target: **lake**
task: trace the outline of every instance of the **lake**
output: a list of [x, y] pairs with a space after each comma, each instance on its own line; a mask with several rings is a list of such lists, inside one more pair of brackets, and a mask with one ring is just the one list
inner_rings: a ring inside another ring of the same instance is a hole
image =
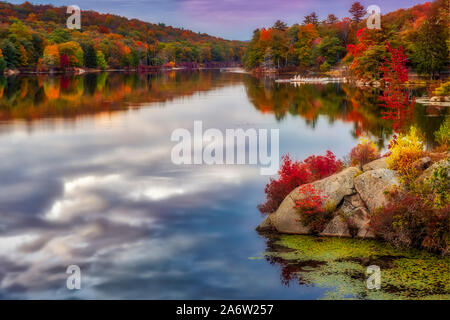
[[[176, 165], [171, 162], [171, 133], [179, 127], [192, 131], [195, 120], [203, 120], [203, 128], [279, 129], [280, 155], [288, 153], [299, 160], [313, 154], [323, 154], [329, 149], [340, 158], [346, 156], [362, 134], [368, 134], [384, 149], [393, 133], [391, 122], [381, 119], [377, 98], [380, 90], [368, 88], [361, 89], [342, 84], [292, 86], [244, 74], [213, 71], [178, 71], [154, 74], [99, 73], [73, 77], [27, 76], [0, 78], [0, 268], [0, 299], [55, 299], [317, 299], [325, 297], [337, 284], [299, 281], [298, 268], [287, 268], [284, 257], [265, 254], [279, 250], [271, 238], [253, 231], [263, 218], [255, 207], [264, 200], [264, 187], [270, 177], [260, 175], [256, 165]], [[439, 128], [448, 110], [418, 105], [408, 121], [417, 125], [426, 135], [428, 143], [432, 144], [434, 131]], [[78, 265], [81, 270], [81, 290], [67, 290], [66, 285], [68, 265]], [[349, 290], [349, 297], [365, 298]], [[419, 96], [424, 90], [419, 88], [411, 91]], [[364, 279], [345, 280], [363, 284]], [[341, 246], [359, 243], [352, 239]]]

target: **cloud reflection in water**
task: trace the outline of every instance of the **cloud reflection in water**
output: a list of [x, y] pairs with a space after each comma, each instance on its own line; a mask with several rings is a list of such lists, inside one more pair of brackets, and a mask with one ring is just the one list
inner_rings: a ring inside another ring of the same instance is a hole
[[[0, 165], [0, 298], [151, 298], [294, 298], [314, 298], [320, 296], [321, 289], [292, 287], [282, 287], [277, 269], [260, 260], [248, 260], [250, 256], [260, 255], [265, 249], [265, 244], [253, 230], [260, 218], [255, 205], [261, 201], [267, 177], [260, 176], [257, 166], [175, 166], [170, 162], [171, 132], [180, 126], [192, 130], [194, 120], [203, 119], [205, 128], [235, 128], [246, 118], [258, 128], [280, 127], [281, 153], [289, 151], [300, 159], [312, 153], [323, 152], [329, 147], [342, 156], [355, 139], [349, 134], [352, 125], [337, 121], [331, 125], [320, 118], [314, 129], [289, 116], [280, 124], [269, 114], [261, 114], [249, 103], [243, 84], [217, 88], [208, 92], [163, 103], [164, 108], [156, 108], [151, 104], [138, 110], [123, 111], [112, 116], [84, 117], [66, 124], [63, 120], [42, 120], [35, 123], [31, 132], [22, 123], [10, 122], [11, 127], [0, 135], [0, 151], [4, 160]], [[69, 264], [79, 265], [82, 271], [82, 290], [73, 293], [65, 288], [66, 269]]]

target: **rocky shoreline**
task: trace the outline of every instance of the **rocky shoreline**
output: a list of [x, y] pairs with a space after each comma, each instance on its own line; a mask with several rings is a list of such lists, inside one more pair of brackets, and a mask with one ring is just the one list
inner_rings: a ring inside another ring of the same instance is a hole
[[[363, 239], [376, 237], [369, 227], [372, 214], [378, 208], [383, 206], [388, 202], [384, 192], [395, 186], [401, 187], [399, 176], [397, 172], [387, 168], [386, 158], [380, 158], [365, 165], [361, 168], [355, 167], [350, 167], [326, 178], [310, 183], [313, 187], [325, 196], [327, 205], [333, 209], [331, 219], [319, 236], [350, 237]], [[296, 234], [307, 235], [312, 234], [310, 228], [302, 223], [302, 216], [295, 207], [295, 202], [305, 197], [297, 187], [286, 196], [277, 210], [267, 216], [264, 220], [255, 230], [260, 231], [274, 231], [284, 234]], [[426, 179], [440, 162], [433, 164], [428, 156], [417, 161], [416, 165], [425, 170], [418, 179]]]

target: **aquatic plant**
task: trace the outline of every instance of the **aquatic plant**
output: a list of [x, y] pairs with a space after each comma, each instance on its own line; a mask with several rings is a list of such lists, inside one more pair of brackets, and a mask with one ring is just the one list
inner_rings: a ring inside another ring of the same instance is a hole
[[[450, 299], [450, 286], [448, 270], [450, 266], [450, 257], [443, 257], [420, 250], [395, 248], [387, 243], [375, 240], [357, 240], [346, 238], [316, 237], [297, 235], [282, 235], [277, 238], [268, 240], [268, 251], [263, 254], [269, 262], [279, 264], [282, 268], [281, 272], [282, 282], [286, 284], [295, 280], [301, 285], [308, 285], [327, 289], [321, 298], [328, 299]], [[381, 270], [381, 290], [371, 290], [366, 287], [367, 276], [366, 271], [369, 265], [378, 265]]]

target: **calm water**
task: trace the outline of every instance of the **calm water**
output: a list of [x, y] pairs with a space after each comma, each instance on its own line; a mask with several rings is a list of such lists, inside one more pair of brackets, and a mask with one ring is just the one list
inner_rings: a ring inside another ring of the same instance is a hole
[[[194, 120], [203, 120], [203, 128], [280, 128], [280, 154], [288, 153], [299, 159], [331, 149], [338, 157], [344, 157], [355, 144], [359, 135], [366, 133], [376, 138], [382, 148], [392, 133], [392, 124], [380, 119], [375, 92], [336, 85], [308, 85], [297, 87], [255, 79], [248, 75], [214, 72], [174, 72], [155, 75], [93, 74], [71, 78], [28, 77], [0, 78], [0, 255], [0, 298], [51, 298], [210, 299], [233, 298], [314, 299], [322, 297], [325, 289], [283, 281], [280, 266], [258, 258], [266, 249], [266, 240], [253, 230], [262, 219], [255, 206], [264, 199], [264, 187], [269, 177], [259, 175], [259, 168], [254, 166], [175, 166], [170, 159], [172, 131], [177, 128], [192, 130]], [[444, 110], [426, 108], [418, 105], [410, 120], [426, 132], [429, 142], [442, 121]], [[80, 266], [82, 273], [82, 291], [66, 290], [66, 267], [73, 264]]]

